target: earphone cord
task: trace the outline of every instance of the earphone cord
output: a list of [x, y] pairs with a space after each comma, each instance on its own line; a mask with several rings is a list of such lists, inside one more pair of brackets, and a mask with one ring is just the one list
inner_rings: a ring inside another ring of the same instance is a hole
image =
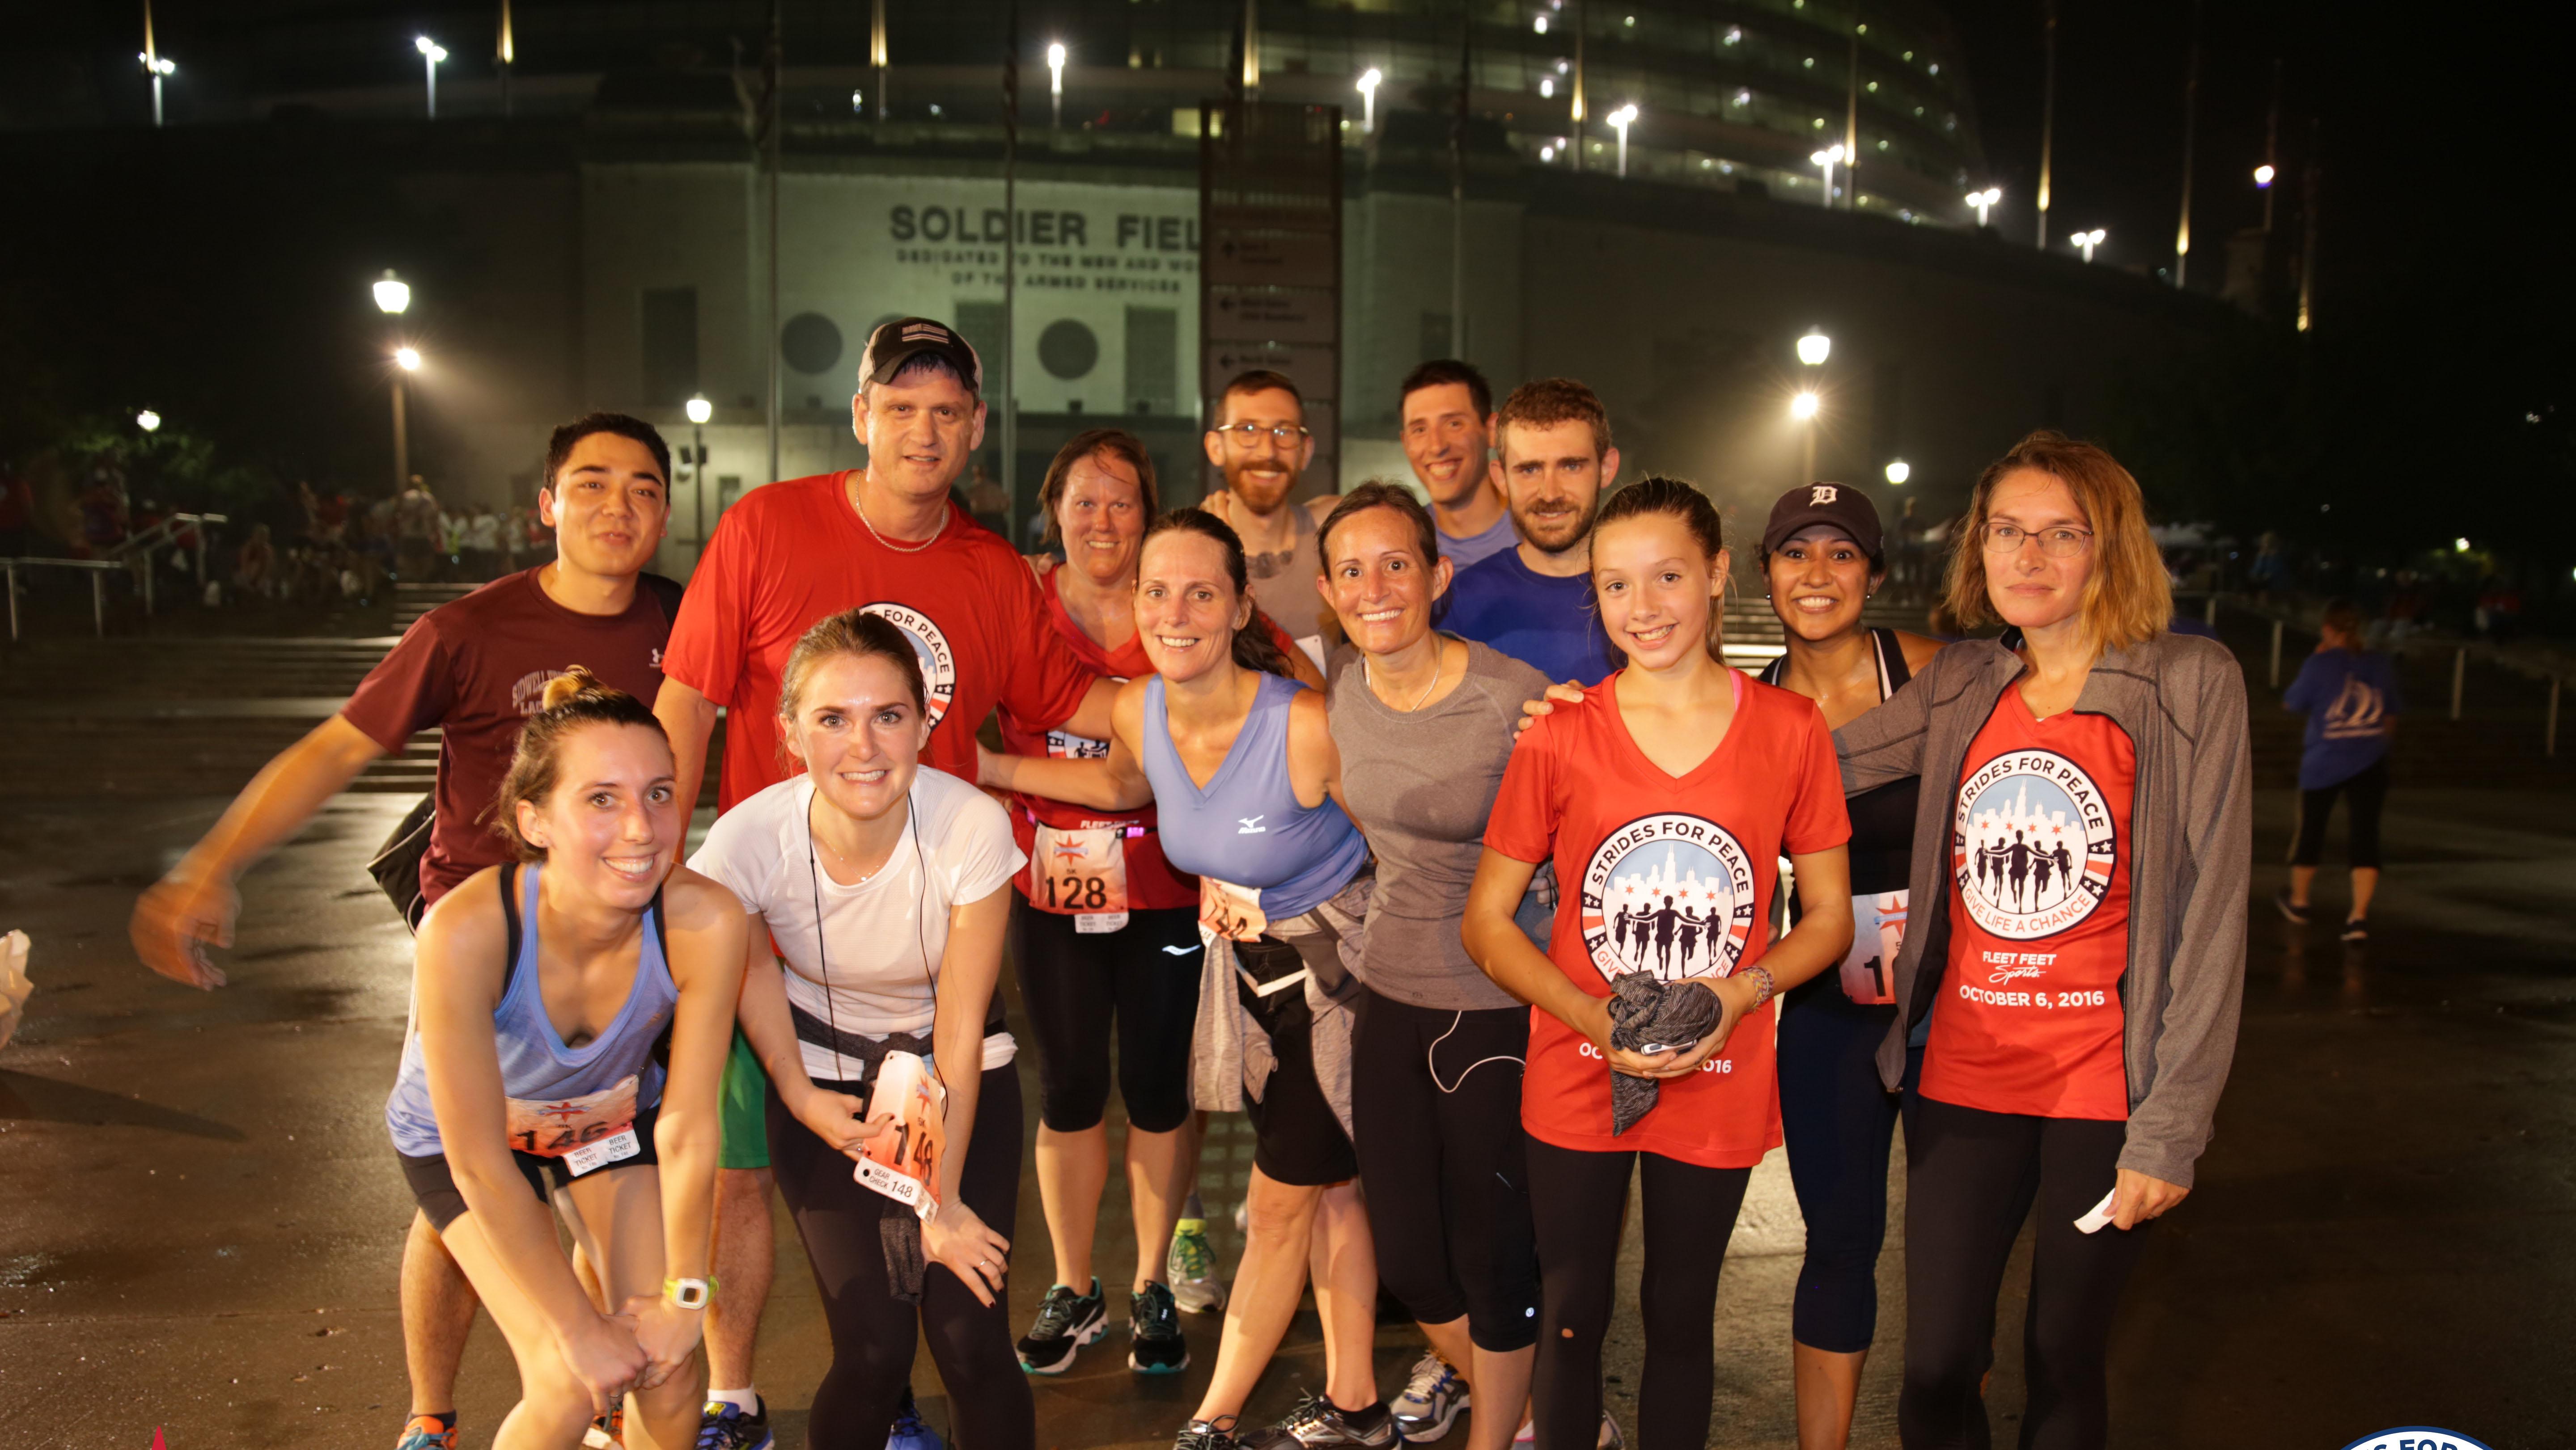
[[1450, 1084], [1442, 1084], [1434, 1059], [1437, 1047], [1455, 1033], [1463, 1022], [1463, 1010], [1459, 1010], [1453, 1018], [1453, 1025], [1426, 1048], [1426, 1067], [1436, 1087], [1445, 1095], [1453, 1095], [1476, 1068], [1491, 1062], [1509, 1062], [1525, 1064], [1525, 1058], [1507, 1055], [1496, 1055], [1483, 1058], [1463, 1069]]
[[[819, 801], [809, 801], [806, 823], [808, 828], [809, 880], [812, 886], [819, 970], [827, 1014], [827, 1022], [834, 1036], [832, 1047], [836, 1070], [849, 1059], [841, 1052], [823, 929], [824, 920], [819, 888], [820, 873], [810, 812]], [[937, 1019], [936, 981], [931, 969], [922, 917], [927, 915], [927, 900], [916, 917], [916, 940], [934, 1015], [929, 1034], [935, 1043]], [[916, 851], [916, 865], [926, 895], [929, 880], [924, 855], [918, 837], [917, 814], [906, 797], [907, 830]], [[944, 1075], [934, 1051], [930, 1058], [933, 1075], [946, 1090]], [[861, 1082], [865, 1080], [865, 1065], [862, 1061]]]

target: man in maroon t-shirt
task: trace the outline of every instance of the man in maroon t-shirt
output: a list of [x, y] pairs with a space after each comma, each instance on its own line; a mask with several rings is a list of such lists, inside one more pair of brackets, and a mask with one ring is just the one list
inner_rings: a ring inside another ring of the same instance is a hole
[[[1018, 554], [953, 503], [949, 492], [984, 435], [980, 359], [952, 329], [929, 319], [899, 318], [876, 328], [860, 361], [852, 424], [869, 457], [866, 469], [777, 482], [750, 492], [724, 514], [700, 563], [673, 634], [663, 690], [655, 708], [674, 745], [681, 791], [698, 790], [716, 709], [727, 709], [720, 811], [784, 778], [777, 710], [782, 668], [796, 641], [819, 619], [855, 607], [883, 615], [905, 632], [922, 664], [932, 730], [921, 763], [974, 782], [977, 729], [998, 705], [1030, 724], [1106, 740], [1115, 686], [1086, 668], [1049, 623], [1043, 594]], [[715, 1222], [715, 1299], [708, 1319], [711, 1395], [760, 1413], [751, 1374], [754, 1342], [774, 1260], [763, 1073], [739, 1033], [727, 1072]]]
[[[678, 608], [679, 586], [642, 572], [667, 530], [669, 451], [652, 426], [624, 415], [596, 413], [554, 431], [538, 511], [558, 533], [557, 561], [505, 577], [420, 618], [335, 715], [264, 767], [207, 835], [140, 899], [129, 926], [133, 943], [147, 967], [176, 981], [208, 990], [227, 980], [206, 949], [232, 945], [240, 874], [299, 829], [370, 763], [428, 727], [442, 729], [431, 840], [421, 862], [422, 910], [475, 872], [510, 857], [486, 819], [513, 756], [522, 721], [539, 707], [546, 681], [578, 663], [618, 689], [651, 701], [662, 687], [661, 659]], [[413, 1397], [404, 1450], [454, 1450], [454, 1378], [478, 1301], [425, 1218], [416, 1213], [404, 1256], [402, 1291]]]

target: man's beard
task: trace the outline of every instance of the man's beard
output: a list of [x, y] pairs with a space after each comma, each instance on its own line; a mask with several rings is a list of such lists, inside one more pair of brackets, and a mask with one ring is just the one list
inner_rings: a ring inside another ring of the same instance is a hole
[[1255, 512], [1266, 515], [1278, 508], [1298, 481], [1298, 470], [1283, 465], [1278, 473], [1255, 472], [1253, 462], [1232, 462], [1225, 466], [1224, 473], [1227, 489]]
[[1534, 518], [1531, 512], [1515, 507], [1511, 512], [1513, 526], [1521, 539], [1551, 555], [1567, 553], [1587, 538], [1593, 526], [1594, 512], [1589, 510], [1573, 513], [1554, 514], [1544, 520]]

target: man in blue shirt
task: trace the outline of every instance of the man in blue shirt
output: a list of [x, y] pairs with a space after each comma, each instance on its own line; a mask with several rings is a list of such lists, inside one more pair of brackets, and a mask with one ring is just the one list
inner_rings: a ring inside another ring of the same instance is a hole
[[2300, 770], [2301, 815], [2293, 846], [2291, 885], [2276, 897], [2276, 906], [2295, 925], [2307, 922], [2311, 888], [2321, 860], [2324, 834], [2337, 794], [2347, 796], [2352, 903], [2340, 937], [2356, 944], [2367, 939], [2366, 915], [2381, 868], [2379, 822], [2388, 782], [2387, 758], [2400, 701], [2392, 660], [2362, 647], [2360, 613], [2352, 601], [2335, 599], [2324, 609], [2320, 643], [2283, 696], [2284, 708], [2309, 715]]
[[1495, 419], [1507, 509], [1518, 543], [1457, 574], [1440, 626], [1524, 661], [1556, 680], [1594, 686], [1625, 661], [1604, 632], [1592, 599], [1589, 575], [1590, 536], [1599, 497], [1616, 477], [1619, 461], [1606, 412], [1589, 387], [1570, 379], [1554, 378], [1525, 383], [1509, 397]]
[[1517, 543], [1489, 449], [1492, 402], [1490, 386], [1477, 368], [1457, 360], [1439, 359], [1419, 364], [1400, 384], [1401, 443], [1412, 470], [1431, 502], [1439, 554], [1459, 573]]

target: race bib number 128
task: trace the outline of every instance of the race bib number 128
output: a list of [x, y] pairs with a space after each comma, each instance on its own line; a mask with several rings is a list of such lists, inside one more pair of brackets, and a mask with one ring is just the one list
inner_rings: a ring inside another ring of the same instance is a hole
[[1029, 869], [1030, 904], [1041, 910], [1075, 917], [1076, 932], [1083, 934], [1115, 932], [1128, 924], [1129, 905], [1123, 830], [1116, 828], [1068, 829], [1037, 825]]

